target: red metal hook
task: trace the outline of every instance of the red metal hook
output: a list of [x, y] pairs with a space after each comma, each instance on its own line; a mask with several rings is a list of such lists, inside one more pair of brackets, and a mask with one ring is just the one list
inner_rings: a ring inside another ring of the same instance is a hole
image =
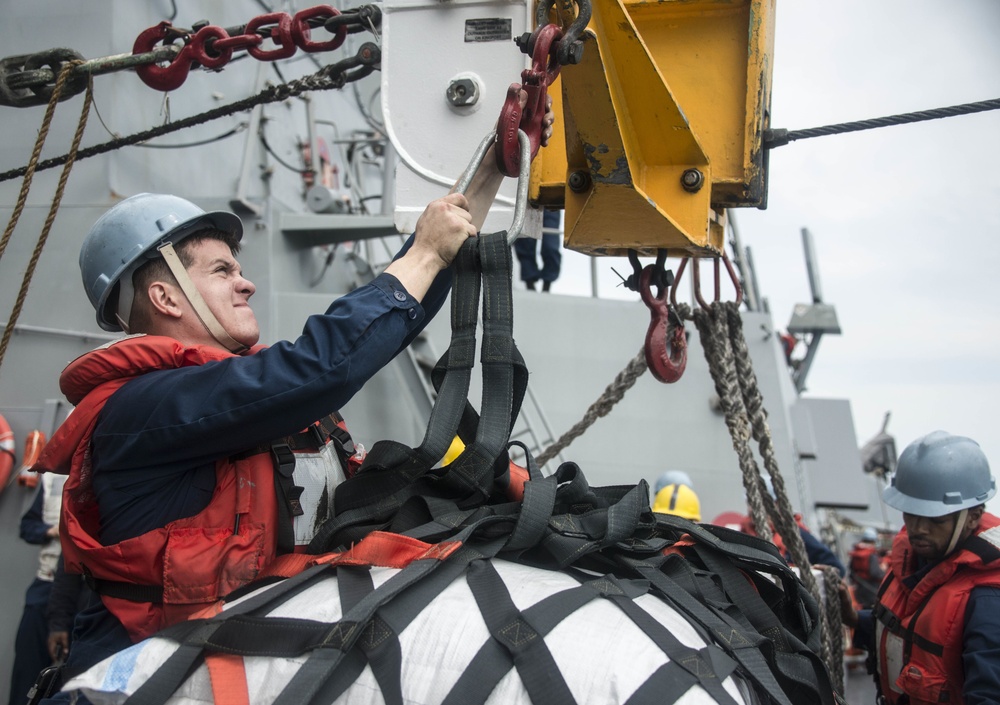
[[[540, 146], [543, 127], [542, 122], [546, 112], [547, 87], [557, 78], [561, 67], [556, 56], [554, 45], [563, 35], [562, 29], [553, 23], [536, 28], [529, 41], [532, 47], [532, 66], [521, 73], [522, 83], [510, 84], [497, 126], [496, 159], [499, 170], [506, 176], [518, 177], [520, 166], [520, 154], [517, 136], [519, 128], [527, 134], [531, 148], [531, 159], [535, 157]], [[519, 102], [519, 90], [527, 92], [527, 101], [522, 112]]]
[[644, 349], [647, 365], [650, 371], [657, 380], [664, 383], [673, 383], [680, 379], [686, 367], [687, 343], [684, 327], [676, 315], [667, 304], [669, 286], [661, 287], [655, 297], [651, 294], [650, 281], [655, 269], [655, 265], [647, 265], [640, 274], [638, 290], [642, 300], [650, 310], [651, 320], [646, 336]]
[[[135, 67], [136, 73], [146, 85], [160, 91], [171, 91], [181, 86], [185, 81], [190, 70], [193, 59], [193, 50], [187, 43], [168, 65], [163, 67], [153, 64], [149, 64]], [[168, 36], [172, 27], [171, 22], [163, 21], [157, 25], [146, 30], [139, 34], [133, 46], [133, 54], [140, 54], [152, 51], [157, 44]]]

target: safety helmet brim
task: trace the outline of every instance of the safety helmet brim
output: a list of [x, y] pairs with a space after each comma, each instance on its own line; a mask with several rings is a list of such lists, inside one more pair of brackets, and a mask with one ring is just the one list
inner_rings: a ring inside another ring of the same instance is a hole
[[937, 500], [922, 499], [902, 493], [894, 486], [889, 486], [883, 490], [882, 499], [887, 505], [907, 514], [916, 516], [933, 518], [947, 515], [983, 504], [996, 494], [996, 487], [981, 495], [966, 499], [945, 497]]
[[890, 485], [883, 490], [882, 497], [886, 504], [905, 513], [925, 517], [939, 517], [981, 505], [996, 494], [996, 482], [990, 471], [988, 460], [977, 442], [967, 437], [954, 435], [943, 431], [933, 431], [909, 444], [901, 453]]
[[111, 284], [105, 287], [96, 305], [98, 323], [102, 329], [112, 332], [123, 330], [116, 318], [114, 308], [108, 306], [112, 292], [117, 291], [117, 285], [123, 275], [132, 273], [143, 264], [158, 257], [158, 248], [167, 242], [177, 245], [183, 240], [192, 235], [208, 230], [216, 230], [233, 235], [238, 242], [242, 239], [243, 227], [241, 219], [235, 214], [224, 211], [212, 211], [199, 214], [175, 225], [147, 246], [131, 260], [123, 262], [111, 277]]

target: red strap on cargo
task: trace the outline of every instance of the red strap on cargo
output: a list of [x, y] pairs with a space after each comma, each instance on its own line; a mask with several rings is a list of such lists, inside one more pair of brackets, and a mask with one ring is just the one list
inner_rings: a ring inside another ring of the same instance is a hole
[[214, 705], [249, 705], [249, 696], [243, 657], [236, 655], [217, 653], [208, 653], [204, 659], [209, 673], [213, 697]]
[[447, 541], [437, 544], [432, 544], [391, 532], [375, 531], [345, 551], [317, 555], [297, 554], [287, 554], [278, 556], [257, 578], [276, 576], [291, 577], [314, 565], [350, 565], [387, 567], [401, 569], [418, 560], [428, 559], [445, 560], [461, 546], [461, 541]]

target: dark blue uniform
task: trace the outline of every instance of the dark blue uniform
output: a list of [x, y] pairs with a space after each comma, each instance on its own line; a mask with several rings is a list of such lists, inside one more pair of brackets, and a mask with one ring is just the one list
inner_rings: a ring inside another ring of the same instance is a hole
[[[106, 402], [92, 438], [94, 479], [101, 519], [101, 540], [106, 546], [201, 512], [214, 492], [215, 460], [297, 432], [346, 404], [361, 386], [410, 343], [442, 305], [451, 287], [451, 273], [447, 270], [437, 277], [422, 305], [410, 296], [395, 277], [385, 274], [333, 302], [324, 314], [309, 317], [301, 337], [293, 342], [283, 341], [255, 355], [231, 358], [198, 366], [150, 372], [124, 385]], [[76, 619], [68, 673], [77, 673], [132, 643], [121, 624], [97, 598]]]

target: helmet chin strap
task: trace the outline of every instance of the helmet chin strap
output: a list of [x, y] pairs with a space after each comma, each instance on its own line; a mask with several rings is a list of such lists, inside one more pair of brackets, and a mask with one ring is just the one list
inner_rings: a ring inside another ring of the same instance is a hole
[[232, 353], [237, 354], [247, 351], [249, 347], [237, 341], [229, 335], [210, 310], [182, 264], [172, 244], [168, 242], [160, 246], [158, 250], [163, 257], [178, 283], [198, 317], [214, 339]]
[[965, 524], [969, 511], [968, 509], [964, 509], [959, 512], [952, 536], [944, 555], [947, 556], [956, 548]]
[[116, 319], [123, 331], [127, 334], [131, 334], [129, 322], [131, 310], [134, 299], [134, 288], [132, 282], [132, 276], [135, 270], [130, 268], [119, 278], [119, 285], [118, 304], [116, 314]]

